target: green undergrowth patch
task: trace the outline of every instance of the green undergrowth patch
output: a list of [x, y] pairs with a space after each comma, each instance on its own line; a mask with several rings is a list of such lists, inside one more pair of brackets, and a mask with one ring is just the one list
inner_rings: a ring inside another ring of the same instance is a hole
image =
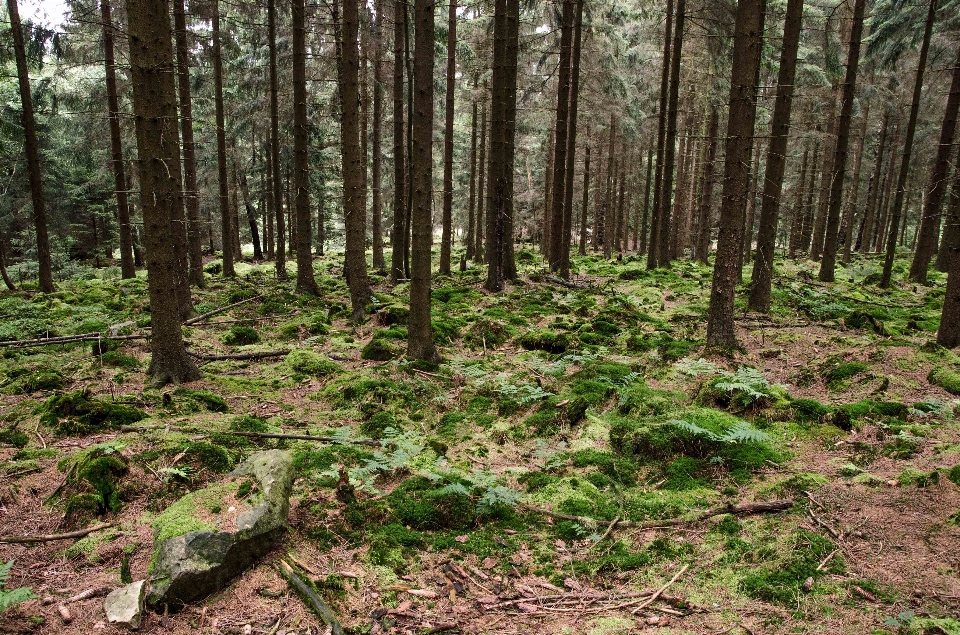
[[286, 357], [285, 360], [286, 365], [290, 368], [293, 373], [303, 376], [310, 376], [320, 378], [332, 376], [340, 372], [341, 368], [338, 364], [325, 358], [321, 355], [309, 350], [303, 349], [292, 350]]
[[231, 327], [221, 338], [224, 344], [231, 346], [251, 345], [260, 342], [260, 334], [252, 327], [239, 325]]
[[59, 435], [85, 435], [104, 430], [116, 429], [124, 425], [130, 425], [146, 418], [146, 414], [139, 409], [126, 405], [113, 403], [94, 398], [85, 389], [51, 397], [37, 410], [41, 417], [41, 422], [55, 429]]
[[63, 501], [67, 517], [78, 521], [85, 517], [100, 516], [109, 512], [118, 512], [122, 506], [119, 481], [128, 472], [128, 462], [121, 452], [125, 446], [118, 442], [107, 442], [75, 453], [60, 460], [57, 465], [58, 470], [66, 474], [63, 484], [51, 495], [50, 499]]
[[960, 395], [960, 372], [951, 369], [947, 367], [936, 367], [929, 372], [927, 379], [931, 384], [937, 385], [953, 395]]
[[173, 395], [177, 398], [177, 411], [184, 413], [192, 413], [206, 411], [218, 413], [226, 413], [229, 409], [228, 405], [222, 397], [212, 392], [204, 390], [195, 390], [179, 387], [173, 391]]

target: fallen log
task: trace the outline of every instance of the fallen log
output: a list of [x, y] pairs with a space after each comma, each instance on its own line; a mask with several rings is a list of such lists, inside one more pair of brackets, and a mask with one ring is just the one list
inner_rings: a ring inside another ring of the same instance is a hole
[[184, 321], [182, 326], [189, 326], [200, 322], [208, 318], [218, 314], [223, 313], [235, 307], [262, 297], [261, 295], [257, 295], [226, 306], [207, 312]]
[[[251, 438], [261, 438], [303, 440], [336, 444], [356, 444], [380, 448], [382, 444], [378, 441], [370, 439], [353, 439], [342, 437], [319, 436], [304, 434], [267, 433], [257, 432], [234, 431], [223, 431], [212, 434], [240, 436]], [[194, 432], [196, 431], [173, 426], [121, 426], [121, 432], [143, 432], [153, 430], [168, 430], [181, 432]], [[202, 436], [210, 436], [210, 433], [203, 433]]]
[[111, 341], [123, 341], [130, 340], [149, 339], [151, 336], [147, 334], [115, 336], [106, 335], [99, 333], [89, 333], [87, 334], [55, 337], [51, 338], [39, 338], [28, 340], [18, 340], [4, 341], [0, 342], [0, 347], [13, 348], [25, 348], [61, 344], [80, 343], [82, 342], [104, 340]]
[[290, 350], [267, 351], [214, 355], [207, 355], [188, 349], [186, 353], [203, 361], [249, 360], [265, 359], [272, 358], [283, 357], [289, 354]]
[[308, 607], [321, 618], [328, 628], [329, 635], [344, 635], [343, 629], [330, 608], [326, 603], [294, 570], [286, 561], [282, 560], [278, 563], [280, 572]]
[[94, 527], [67, 533], [29, 536], [0, 536], [0, 543], [37, 543], [81, 538], [98, 531], [114, 526], [114, 523], [105, 523]]
[[564, 514], [527, 505], [522, 505], [525, 509], [563, 520], [569, 520], [583, 524], [609, 525], [614, 524], [619, 528], [649, 529], [670, 527], [685, 524], [695, 523], [717, 515], [730, 514], [739, 516], [783, 511], [792, 507], [794, 503], [793, 498], [766, 502], [743, 503], [738, 505], [729, 504], [704, 510], [692, 517], [645, 521], [640, 522], [619, 520], [615, 521], [599, 520], [587, 517]]

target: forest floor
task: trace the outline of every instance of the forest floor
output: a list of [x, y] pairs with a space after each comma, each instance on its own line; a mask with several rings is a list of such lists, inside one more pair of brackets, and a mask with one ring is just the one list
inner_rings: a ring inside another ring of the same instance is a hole
[[[551, 282], [536, 255], [520, 251], [521, 279], [497, 296], [483, 292], [479, 268], [434, 280], [432, 319], [445, 362], [434, 368], [404, 360], [407, 284], [394, 288], [375, 275], [374, 317], [360, 327], [351, 326], [339, 256], [316, 259], [322, 298], [300, 297], [272, 276], [272, 265], [240, 264], [235, 280], [208, 274], [208, 287], [194, 294], [199, 314], [249, 298], [248, 302], [183, 329], [190, 349], [205, 354], [290, 350], [278, 358], [203, 362], [201, 381], [183, 387], [144, 388], [149, 349], [144, 339], [0, 350], [0, 535], [63, 533], [108, 521], [114, 526], [77, 540], [0, 545], [0, 563], [15, 560], [6, 588], [30, 587], [38, 598], [11, 607], [0, 620], [0, 633], [109, 634], [99, 597], [71, 603], [69, 624], [56, 612], [59, 600], [87, 589], [115, 588], [128, 569], [134, 580], [148, 577], [152, 518], [185, 493], [215, 482], [245, 456], [262, 447], [288, 448], [297, 466], [287, 542], [221, 592], [178, 613], [145, 616], [143, 633], [322, 633], [325, 629], [276, 572], [279, 559], [291, 555], [351, 633], [825, 633], [960, 633], [960, 357], [933, 345], [944, 296], [945, 276], [934, 272], [929, 286], [876, 287], [881, 260], [859, 259], [828, 286], [815, 281], [815, 263], [778, 261], [771, 316], [737, 312], [738, 336], [745, 349], [733, 358], [702, 358], [711, 270], [691, 262], [648, 273], [639, 258], [613, 264], [596, 257], [576, 258], [576, 289]], [[150, 324], [145, 281], [111, 278], [115, 270], [89, 270], [48, 295], [25, 292], [0, 294], [0, 340], [96, 332], [127, 322], [119, 333], [137, 334]], [[260, 443], [228, 433], [240, 430], [378, 439], [381, 447], [277, 439]], [[707, 508], [786, 499], [785, 511], [699, 518]], [[100, 471], [70, 468], [104, 456]], [[671, 583], [654, 602], [648, 593]]]

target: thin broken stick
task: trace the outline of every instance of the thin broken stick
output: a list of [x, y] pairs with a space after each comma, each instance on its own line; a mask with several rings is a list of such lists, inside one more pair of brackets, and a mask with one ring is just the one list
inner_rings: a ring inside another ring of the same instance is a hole
[[[677, 518], [639, 522], [629, 521], [616, 521], [617, 526], [621, 528], [650, 529], [673, 526], [698, 522], [714, 516], [725, 514], [740, 515], [745, 515], [783, 511], [792, 507], [794, 503], [793, 499], [778, 500], [766, 502], [744, 503], [736, 505], [729, 504], [721, 507], [709, 508], [690, 518]], [[615, 522], [594, 519], [587, 517], [564, 514], [527, 505], [523, 505], [526, 509], [552, 517], [564, 520], [571, 520], [583, 524], [609, 525]]]
[[91, 528], [60, 534], [39, 535], [33, 536], [4, 536], [0, 537], [0, 543], [37, 543], [81, 538], [97, 531], [114, 526], [114, 523], [105, 523]]
[[289, 584], [314, 613], [318, 615], [328, 627], [331, 635], [344, 635], [343, 629], [330, 608], [324, 601], [293, 569], [287, 562], [280, 560], [279, 565], [280, 572]]
[[651, 604], [668, 588], [682, 576], [686, 572], [690, 565], [686, 563], [668, 582], [659, 589], [648, 599], [632, 610], [631, 613], [635, 614]]

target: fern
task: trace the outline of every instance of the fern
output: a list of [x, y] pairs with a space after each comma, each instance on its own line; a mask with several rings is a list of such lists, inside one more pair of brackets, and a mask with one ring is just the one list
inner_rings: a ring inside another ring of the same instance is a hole
[[714, 443], [729, 444], [754, 443], [766, 443], [772, 440], [768, 434], [753, 427], [746, 421], [740, 421], [728, 430], [718, 434], [687, 421], [675, 419], [667, 422], [671, 426], [702, 440]]
[[695, 377], [702, 374], [710, 374], [715, 373], [719, 370], [716, 365], [701, 358], [696, 360], [684, 357], [674, 364], [674, 368], [676, 372], [692, 377]]
[[759, 370], [749, 367], [742, 367], [734, 373], [722, 372], [717, 380], [713, 382], [712, 388], [730, 395], [732, 401], [743, 407], [749, 406], [759, 401], [772, 398], [774, 394], [773, 390], [775, 386], [768, 381]]
[[712, 442], [717, 442], [721, 440], [721, 437], [711, 431], [696, 425], [696, 424], [683, 420], [674, 419], [667, 422], [668, 425], [683, 431], [697, 438]]
[[5, 585], [15, 561], [12, 560], [6, 563], [0, 563], [0, 613], [4, 612], [8, 608], [25, 601], [36, 598], [32, 591], [29, 587], [23, 587], [15, 589], [6, 589]]

